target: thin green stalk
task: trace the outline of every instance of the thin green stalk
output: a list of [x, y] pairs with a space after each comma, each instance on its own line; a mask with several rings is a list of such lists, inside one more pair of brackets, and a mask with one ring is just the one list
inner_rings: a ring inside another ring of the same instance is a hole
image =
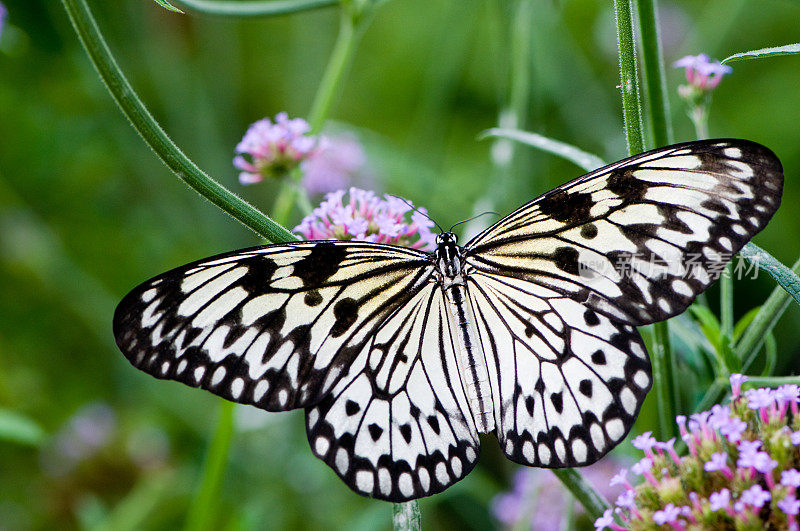
[[[618, 37], [620, 64], [620, 76], [624, 123], [629, 154], [635, 154], [644, 151], [645, 142], [643, 137], [641, 103], [639, 94], [638, 79], [630, 0], [614, 0]], [[674, 431], [674, 417], [677, 392], [673, 383], [673, 363], [667, 322], [653, 324], [652, 362], [653, 368], [653, 379], [658, 405], [658, 423], [662, 436], [669, 437]], [[653, 87], [663, 83], [660, 70], [656, 67], [650, 74], [648, 86]], [[663, 99], [653, 96], [649, 99], [655, 107], [663, 106]], [[649, 27], [655, 27], [654, 11], [650, 11], [651, 18], [643, 23]], [[655, 28], [648, 31], [649, 38], [655, 37]], [[667, 133], [663, 130], [659, 137], [666, 137]], [[665, 120], [661, 125], [666, 127], [666, 113]], [[654, 88], [649, 91], [658, 94]]]
[[234, 432], [234, 414], [235, 404], [227, 401], [221, 401], [219, 407], [219, 416], [215, 431], [203, 468], [203, 478], [199, 489], [189, 509], [186, 522], [184, 527], [185, 531], [199, 531], [218, 528], [216, 520], [219, 506], [219, 501], [223, 477]]
[[334, 101], [340, 90], [345, 73], [350, 67], [361, 32], [369, 18], [360, 12], [353, 12], [354, 8], [347, 9], [342, 7], [340, 17], [339, 32], [310, 111], [308, 120], [313, 134], [318, 133], [329, 115]]
[[178, 148], [152, 116], [136, 93], [119, 67], [104, 39], [85, 0], [61, 0], [77, 33], [79, 38], [105, 85], [123, 112], [137, 131], [156, 154], [178, 177], [201, 195], [252, 230], [272, 242], [292, 241], [296, 239], [290, 232], [270, 219], [251, 205], [222, 186], [204, 172]]
[[399, 531], [419, 531], [421, 528], [421, 517], [417, 500], [413, 500], [405, 503], [393, 503], [393, 529]]
[[[776, 286], [756, 315], [734, 348], [734, 352], [742, 361], [742, 373], [747, 374], [755, 361], [758, 353], [762, 347], [764, 341], [793, 300], [790, 294], [780, 286]], [[722, 400], [728, 388], [728, 381], [721, 377], [711, 385], [699, 403], [695, 410], [700, 411], [708, 410], [714, 404]], [[800, 274], [800, 258], [792, 265], [792, 271]]]
[[250, 17], [263, 17], [289, 14], [337, 5], [340, 0], [282, 0], [260, 1], [244, 1], [240, 2], [232, 1], [198, 0], [169, 0], [173, 4], [200, 13], [208, 15], [245, 18]]
[[585, 509], [592, 520], [595, 520], [601, 516], [606, 509], [610, 508], [609, 502], [587, 482], [585, 478], [574, 469], [565, 468], [563, 469], [551, 469], [554, 474], [571, 493], [574, 497]]
[[720, 331], [724, 341], [730, 342], [733, 335], [734, 323], [733, 300], [733, 267], [731, 262], [724, 269], [720, 279]]
[[635, 154], [644, 151], [644, 142], [642, 126], [641, 107], [635, 51], [630, 0], [614, 0], [618, 37], [620, 72], [620, 86], [622, 99], [624, 126], [629, 154]]
[[[308, 116], [308, 120], [312, 134], [318, 134], [329, 116], [333, 104], [340, 91], [346, 73], [352, 62], [360, 35], [370, 19], [367, 13], [352, 5], [348, 6], [343, 5], [341, 9], [338, 35], [318, 88]], [[304, 211], [309, 208], [308, 202], [298, 190], [294, 183], [286, 181], [281, 188], [273, 207], [273, 215], [279, 220], [285, 223], [289, 219], [292, 207], [296, 202]], [[369, 10], [369, 5], [360, 9]]]
[[665, 70], [657, 17], [657, 0], [635, 0], [637, 10], [639, 26], [639, 33], [642, 43], [643, 93], [650, 116], [649, 129], [651, 137], [652, 147], [661, 147], [672, 143], [672, 127], [669, 118], [669, 105], [667, 95]]
[[[779, 319], [793, 300], [790, 294], [780, 286], [776, 286], [739, 340], [734, 349], [737, 356], [743, 360], [743, 372], [747, 372], [753, 363], [766, 335], [773, 329]], [[793, 272], [800, 273], [800, 258], [791, 267]]]
[[778, 387], [782, 385], [788, 385], [792, 384], [796, 385], [800, 384], [800, 376], [748, 376], [748, 378], [744, 385], [750, 387]]

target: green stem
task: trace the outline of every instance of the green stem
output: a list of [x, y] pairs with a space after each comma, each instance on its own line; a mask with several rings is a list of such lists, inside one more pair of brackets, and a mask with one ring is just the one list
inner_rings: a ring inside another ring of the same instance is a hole
[[586, 510], [589, 516], [593, 521], [600, 517], [606, 509], [610, 508], [609, 502], [589, 484], [583, 476], [574, 469], [552, 469], [553, 473], [572, 494], [575, 498]]
[[[642, 153], [645, 144], [642, 127], [641, 101], [639, 96], [638, 79], [630, 0], [614, 0], [617, 25], [620, 63], [620, 76], [624, 123], [629, 154]], [[672, 354], [669, 342], [669, 331], [666, 321], [653, 324], [653, 339], [652, 350], [653, 378], [658, 405], [658, 422], [662, 435], [666, 437], [674, 431], [673, 419], [676, 406], [677, 391], [673, 383], [673, 365]], [[657, 97], [658, 91], [655, 87], [663, 84], [661, 68], [653, 68], [648, 79], [649, 103], [656, 109], [663, 106], [663, 97]], [[651, 38], [656, 38], [654, 10], [640, 7], [640, 12], [647, 16], [647, 20], [639, 21], [650, 29], [644, 32]], [[666, 114], [662, 108], [664, 120], [660, 125], [659, 139], [668, 137]], [[647, 47], [653, 47], [650, 42]]]
[[283, 15], [338, 5], [339, 0], [289, 0], [255, 1], [234, 2], [230, 1], [198, 0], [168, 0], [174, 5], [183, 7], [196, 12], [208, 15], [232, 17], [258, 17]]
[[777, 387], [782, 385], [793, 384], [797, 385], [800, 384], [800, 376], [749, 376], [743, 386], [756, 387], [760, 386], [765, 387]]
[[650, 112], [650, 131], [653, 147], [661, 147], [672, 143], [672, 127], [669, 118], [669, 107], [666, 88], [666, 78], [657, 17], [657, 0], [635, 0], [637, 9], [639, 28], [642, 44], [643, 88], [644, 99]]
[[156, 154], [179, 178], [204, 197], [252, 230], [272, 242], [292, 241], [296, 239], [291, 233], [246, 202], [222, 186], [205, 173], [178, 148], [156, 121], [133, 89], [116, 62], [99, 29], [85, 0], [61, 0], [82, 43], [105, 85], [123, 112], [137, 131]]
[[419, 531], [421, 527], [421, 517], [418, 504], [416, 500], [403, 503], [393, 503], [393, 529], [397, 531]]
[[635, 154], [644, 151], [644, 143], [642, 127], [641, 106], [638, 83], [638, 79], [630, 4], [630, 0], [614, 0], [618, 37], [620, 72], [620, 86], [622, 99], [624, 126], [629, 154]]
[[319, 133], [340, 90], [343, 78], [351, 63], [361, 31], [369, 17], [346, 8], [343, 6], [341, 10], [339, 30], [336, 41], [319, 86], [309, 114], [309, 123], [313, 134]]
[[235, 404], [227, 401], [221, 401], [219, 407], [219, 417], [216, 428], [203, 468], [203, 478], [199, 489], [189, 509], [186, 522], [184, 527], [185, 531], [199, 531], [218, 528], [216, 521], [222, 482], [227, 462], [234, 431], [234, 414]]
[[[772, 331], [777, 322], [793, 300], [790, 294], [780, 286], [776, 286], [743, 334], [736, 345], [734, 351], [737, 356], [743, 360], [743, 372], [747, 374], [767, 334]], [[793, 272], [800, 273], [800, 258], [791, 267]]]
[[733, 267], [730, 262], [723, 271], [720, 280], [720, 332], [724, 341], [730, 342], [733, 335], [734, 324], [733, 305]]

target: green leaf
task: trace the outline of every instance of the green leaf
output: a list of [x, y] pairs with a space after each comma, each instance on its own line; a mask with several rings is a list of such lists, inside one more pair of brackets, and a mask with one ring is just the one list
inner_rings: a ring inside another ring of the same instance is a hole
[[716, 316], [706, 307], [696, 304], [689, 307], [693, 316], [697, 319], [704, 334], [718, 354], [721, 353], [721, 339], [720, 324]]
[[765, 341], [764, 345], [765, 349], [765, 364], [762, 372], [762, 376], [771, 376], [775, 368], [777, 360], [777, 344], [773, 333], [771, 332], [765, 336]]
[[726, 58], [721, 61], [722, 64], [744, 60], [780, 55], [795, 54], [800, 53], [800, 43], [796, 43], [782, 46], [765, 48], [734, 54]]
[[742, 334], [754, 319], [761, 307], [760, 306], [752, 309], [745, 314], [735, 325], [733, 335], [733, 340], [734, 342], [738, 341]]
[[184, 12], [172, 5], [168, 2], [165, 0], [153, 0], [157, 3], [166, 9], [170, 11], [179, 13], [184, 14]]
[[255, 17], [282, 15], [338, 5], [339, 0], [279, 0], [229, 1], [207, 0], [172, 0], [173, 2], [193, 11], [209, 15], [233, 17]]
[[584, 151], [572, 145], [543, 136], [536, 133], [512, 129], [496, 128], [492, 128], [482, 132], [477, 139], [484, 139], [490, 137], [496, 137], [505, 138], [519, 142], [559, 156], [579, 166], [587, 171], [591, 171], [605, 165], [604, 161], [595, 155]]
[[786, 292], [790, 294], [799, 305], [800, 303], [800, 277], [788, 267], [784, 265], [764, 250], [749, 242], [740, 252], [741, 255], [754, 265], [770, 274]]
[[0, 441], [8, 441], [24, 445], [37, 446], [45, 439], [45, 433], [39, 424], [27, 417], [6, 409], [0, 409]]

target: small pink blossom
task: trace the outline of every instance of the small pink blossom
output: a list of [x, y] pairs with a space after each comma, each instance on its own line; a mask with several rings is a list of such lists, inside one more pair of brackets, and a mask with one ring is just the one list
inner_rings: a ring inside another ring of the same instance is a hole
[[742, 374], [736, 373], [730, 375], [730, 381], [732, 397], [730, 399], [735, 400], [740, 397], [741, 392], [741, 388], [742, 384], [748, 380], [748, 377]]
[[710, 507], [711, 511], [726, 510], [730, 507], [730, 490], [724, 487], [721, 491], [712, 493], [709, 497]]
[[685, 68], [686, 79], [690, 86], [705, 91], [710, 91], [717, 87], [724, 75], [732, 72], [732, 68], [727, 65], [723, 65], [718, 61], [711, 61], [708, 55], [704, 54], [700, 54], [696, 56], [686, 56], [674, 62], [673, 66], [677, 68]]

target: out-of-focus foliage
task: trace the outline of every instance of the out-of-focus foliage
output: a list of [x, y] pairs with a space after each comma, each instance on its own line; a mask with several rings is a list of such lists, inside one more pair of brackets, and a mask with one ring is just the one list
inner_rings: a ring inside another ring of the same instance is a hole
[[[0, 43], [0, 407], [41, 426], [47, 435], [38, 446], [0, 439], [0, 528], [62, 527], [171, 528], [180, 524], [198, 479], [218, 398], [176, 383], [159, 382], [131, 368], [113, 345], [110, 323], [115, 303], [136, 283], [173, 267], [211, 254], [258, 243], [252, 234], [190, 191], [157, 160], [123, 118], [95, 74], [58, 2], [47, 0], [3, 0], [9, 13]], [[563, 160], [518, 146], [509, 179], [492, 165], [492, 140], [475, 140], [482, 130], [496, 126], [508, 89], [509, 10], [504, 0], [393, 0], [382, 5], [361, 42], [332, 116], [338, 128], [354, 133], [364, 145], [377, 189], [410, 198], [445, 226], [471, 216], [488, 197], [494, 210], [503, 212], [582, 172]], [[238, 21], [173, 13], [148, 0], [90, 2], [115, 54], [137, 90], [171, 136], [203, 169], [268, 212], [277, 189], [275, 182], [243, 188], [231, 163], [235, 146], [250, 123], [282, 111], [301, 118], [307, 114], [338, 28], [334, 8], [269, 19]], [[609, 161], [625, 156], [618, 93], [616, 42], [610, 1], [535, 2], [531, 31], [529, 113], [519, 127], [574, 144]], [[307, 449], [301, 413], [267, 414], [241, 406], [233, 459], [225, 476], [222, 525], [239, 529], [340, 527], [370, 529], [389, 526], [391, 506], [354, 495]], [[784, 205], [757, 243], [786, 264], [800, 255], [799, 176], [800, 71], [796, 55], [737, 63], [715, 93], [710, 116], [710, 135], [747, 138], [766, 144], [780, 156], [786, 171]], [[663, 0], [660, 15], [667, 62], [702, 51], [715, 58], [796, 41], [800, 8], [795, 2], [733, 0], [705, 2]], [[491, 437], [487, 437], [480, 465], [465, 481], [421, 504], [424, 526], [480, 529], [495, 525], [488, 507], [493, 496], [507, 488], [514, 467], [502, 457]], [[797, 370], [799, 312], [789, 311], [777, 330], [778, 374]], [[764, 274], [757, 280], [736, 282], [737, 319], [764, 299], [775, 283]], [[676, 141], [692, 140], [693, 129], [675, 92], [683, 72], [670, 69], [668, 79]], [[687, 353], [702, 351], [702, 339], [687, 333], [676, 339], [676, 347]], [[686, 355], [692, 375], [702, 373], [704, 359]], [[652, 410], [644, 408], [639, 431], [653, 424]], [[703, 394], [699, 385], [687, 400]]]

